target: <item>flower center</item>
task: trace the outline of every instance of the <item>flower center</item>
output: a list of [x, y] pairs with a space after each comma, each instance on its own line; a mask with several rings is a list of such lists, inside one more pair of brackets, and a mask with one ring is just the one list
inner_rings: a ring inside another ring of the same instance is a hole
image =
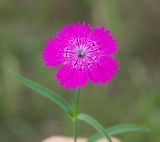
[[87, 52], [86, 49], [80, 47], [76, 49], [76, 56], [80, 58], [84, 58]]

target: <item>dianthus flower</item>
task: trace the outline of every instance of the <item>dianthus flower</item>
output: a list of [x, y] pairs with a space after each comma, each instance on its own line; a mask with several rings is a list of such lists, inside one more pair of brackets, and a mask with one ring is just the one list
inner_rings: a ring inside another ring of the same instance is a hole
[[109, 29], [108, 31], [103, 27], [98, 27], [92, 28], [90, 24], [80, 23], [76, 23], [66, 26], [64, 26], [57, 34], [53, 39], [49, 39], [44, 48], [43, 59], [47, 67], [56, 68], [54, 67], [60, 66], [59, 70], [56, 73], [56, 79], [60, 81], [60, 84], [67, 88], [75, 89], [86, 85], [90, 81], [96, 84], [100, 83], [104, 85], [108, 82], [108, 84], [115, 75], [119, 69], [118, 65], [117, 67], [118, 62], [113, 56], [118, 50], [117, 42], [111, 34]]

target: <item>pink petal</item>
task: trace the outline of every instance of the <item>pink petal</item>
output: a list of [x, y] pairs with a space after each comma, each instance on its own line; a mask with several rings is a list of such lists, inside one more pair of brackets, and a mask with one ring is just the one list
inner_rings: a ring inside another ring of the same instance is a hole
[[87, 70], [82, 70], [74, 68], [70, 65], [65, 65], [57, 71], [56, 75], [56, 79], [60, 81], [60, 84], [64, 86], [67, 90], [67, 88], [75, 89], [83, 86], [87, 84], [89, 77], [88, 79], [88, 75]]

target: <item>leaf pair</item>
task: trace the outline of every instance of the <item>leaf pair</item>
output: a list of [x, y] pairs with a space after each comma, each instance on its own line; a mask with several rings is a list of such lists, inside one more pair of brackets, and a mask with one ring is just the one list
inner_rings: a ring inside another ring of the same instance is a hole
[[99, 132], [89, 138], [87, 142], [95, 142], [105, 137], [106, 137], [106, 140], [107, 138], [109, 142], [112, 142], [111, 137], [111, 136], [127, 132], [134, 132], [138, 131], [145, 132], [149, 132], [149, 129], [139, 125], [131, 124], [123, 124], [115, 126], [110, 128], [104, 129], [104, 128], [100, 123], [90, 116], [85, 114], [79, 114], [78, 117], [78, 119], [84, 121], [89, 124], [93, 127]]
[[[79, 114], [77, 117], [77, 119], [81, 120], [87, 123], [93, 127], [98, 131], [98, 133], [92, 136], [88, 139], [88, 142], [94, 142], [104, 137], [110, 142], [112, 142], [111, 137], [113, 135], [114, 135], [126, 132], [142, 131], [147, 132], [150, 130], [142, 126], [130, 124], [127, 124], [115, 126], [107, 129], [104, 129], [104, 128], [100, 123], [90, 116], [85, 114]], [[22, 83], [26, 86], [38, 92], [43, 96], [44, 96], [50, 99], [58, 105], [71, 117], [72, 117], [72, 109], [71, 105], [67, 102], [61, 97], [52, 91], [45, 87], [22, 77], [18, 75], [16, 75], [16, 79]]]

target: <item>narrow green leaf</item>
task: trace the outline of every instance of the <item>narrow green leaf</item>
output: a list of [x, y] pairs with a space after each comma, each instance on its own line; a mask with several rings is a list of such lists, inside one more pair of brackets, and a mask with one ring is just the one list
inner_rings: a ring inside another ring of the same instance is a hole
[[78, 115], [77, 119], [84, 121], [89, 124], [97, 130], [102, 136], [103, 137], [107, 137], [105, 138], [109, 141], [106, 142], [110, 141], [108, 142], [112, 142], [111, 138], [100, 123], [96, 120], [90, 116], [85, 114], [82, 114], [82, 113]]
[[[128, 132], [138, 132], [136, 131], [143, 132], [147, 132], [151, 131], [147, 128], [146, 128], [143, 126], [132, 124], [122, 124], [120, 125], [114, 126], [110, 128], [105, 129], [105, 132], [110, 136], [123, 133]], [[94, 142], [104, 137], [101, 133], [96, 133], [96, 134], [90, 137], [87, 142]]]
[[46, 97], [48, 98], [54, 102], [62, 108], [66, 113], [70, 115], [71, 113], [71, 107], [68, 102], [67, 102], [61, 97], [52, 91], [47, 88], [42, 86], [42, 85], [39, 84], [24, 78], [20, 76], [15, 74], [16, 75], [16, 79], [26, 86], [41, 94], [41, 95]]

